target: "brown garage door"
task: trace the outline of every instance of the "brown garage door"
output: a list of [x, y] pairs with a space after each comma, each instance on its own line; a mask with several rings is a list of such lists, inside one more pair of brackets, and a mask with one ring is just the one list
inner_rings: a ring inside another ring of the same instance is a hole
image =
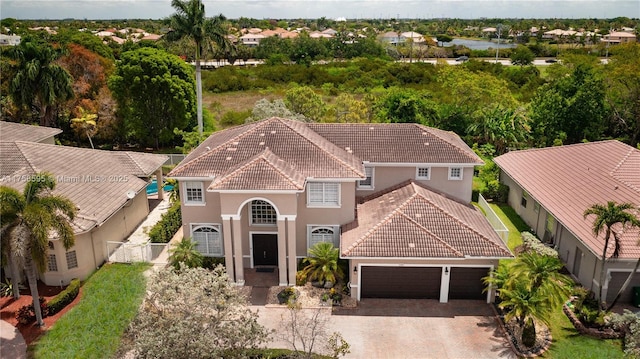
[[488, 293], [483, 293], [485, 286], [482, 280], [482, 278], [488, 275], [489, 269], [485, 268], [451, 267], [451, 276], [449, 286], [449, 299], [486, 299]]
[[[615, 298], [615, 297], [630, 273], [631, 272], [611, 272], [611, 277], [608, 288], [606, 302], [611, 303]], [[637, 287], [640, 286], [640, 273], [636, 273], [625, 291], [621, 296], [619, 300], [619, 303], [631, 304], [633, 299], [633, 287]]]
[[396, 298], [419, 299], [425, 298], [430, 299], [439, 299], [440, 295], [441, 271], [441, 267], [386, 267], [367, 266], [362, 267], [361, 280], [361, 298]]

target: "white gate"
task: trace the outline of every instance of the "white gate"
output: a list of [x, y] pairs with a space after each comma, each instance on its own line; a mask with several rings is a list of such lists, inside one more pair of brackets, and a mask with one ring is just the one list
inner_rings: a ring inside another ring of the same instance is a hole
[[164, 243], [153, 243], [149, 242], [143, 243], [117, 242], [109, 241], [105, 244], [107, 245], [108, 261], [111, 262], [125, 263], [142, 262], [151, 262], [157, 259], [163, 252], [166, 248], [168, 244]]
[[148, 262], [152, 260], [151, 249], [148, 243], [144, 243], [114, 242], [109, 241], [105, 244], [107, 245], [108, 261], [111, 262], [125, 263], [142, 262]]

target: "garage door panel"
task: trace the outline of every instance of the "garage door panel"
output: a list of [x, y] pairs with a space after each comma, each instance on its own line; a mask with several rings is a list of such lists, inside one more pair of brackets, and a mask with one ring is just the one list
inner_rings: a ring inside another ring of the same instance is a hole
[[[631, 272], [611, 272], [611, 278], [609, 282], [606, 299], [607, 302], [610, 303], [615, 299], [615, 297], [630, 273]], [[640, 286], [640, 273], [636, 273], [633, 277], [630, 283], [619, 299], [619, 303], [624, 303], [628, 304], [632, 303], [633, 299], [633, 287], [637, 287]]]
[[361, 276], [361, 297], [366, 298], [390, 298], [427, 299], [438, 299], [440, 295], [441, 273], [441, 267], [387, 267], [363, 266]]
[[452, 267], [450, 275], [451, 275], [449, 286], [449, 299], [486, 299], [487, 293], [483, 291], [485, 287], [482, 278], [489, 274], [489, 268]]

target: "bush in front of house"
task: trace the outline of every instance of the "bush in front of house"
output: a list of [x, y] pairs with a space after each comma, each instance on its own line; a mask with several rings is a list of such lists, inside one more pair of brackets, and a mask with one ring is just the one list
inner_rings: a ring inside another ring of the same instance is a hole
[[[24, 306], [20, 308], [16, 314], [16, 318], [20, 324], [28, 324], [34, 322], [36, 319], [33, 304], [29, 304]], [[49, 315], [49, 308], [46, 301], [45, 297], [40, 297], [40, 304], [42, 316], [43, 318]]]
[[74, 300], [77, 296], [79, 292], [81, 285], [81, 281], [78, 279], [73, 279], [67, 287], [61, 292], [48, 302], [48, 315], [54, 315], [60, 311]]
[[176, 201], [169, 209], [166, 213], [162, 215], [161, 220], [153, 226], [149, 232], [149, 237], [152, 243], [168, 243], [182, 225], [182, 221], [180, 203]]
[[558, 258], [558, 253], [555, 249], [548, 247], [539, 240], [536, 236], [529, 232], [521, 232], [523, 243], [522, 247], [524, 252], [528, 252], [532, 251], [544, 256], [549, 256], [553, 257]]

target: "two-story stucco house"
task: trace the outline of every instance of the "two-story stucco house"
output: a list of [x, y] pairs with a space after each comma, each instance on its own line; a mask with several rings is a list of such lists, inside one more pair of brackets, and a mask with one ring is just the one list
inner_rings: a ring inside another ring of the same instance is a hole
[[463, 298], [492, 299], [492, 293], [484, 293], [481, 278], [502, 259], [513, 256], [478, 209], [470, 205], [473, 169], [483, 161], [454, 133], [414, 124], [332, 124], [308, 123], [278, 118], [272, 118], [214, 133], [180, 163], [168, 176], [180, 181], [184, 233], [198, 243], [198, 248], [205, 256], [224, 257], [228, 274], [237, 285], [244, 285], [244, 269], [270, 265], [277, 269], [280, 285], [295, 285], [297, 264], [316, 242], [329, 241], [341, 250], [341, 257], [350, 261], [348, 279], [353, 297], [431, 298], [446, 302], [450, 299]]
[[[604, 263], [600, 260], [604, 249], [604, 233], [594, 237], [592, 228], [595, 215], [584, 217], [583, 212], [594, 204], [606, 205], [610, 201], [629, 203], [640, 208], [640, 150], [618, 141], [605, 141], [509, 152], [496, 158], [495, 162], [501, 169], [500, 180], [510, 188], [508, 202], [543, 242], [555, 247], [570, 273], [584, 286], [596, 292], [603, 286], [603, 296], [609, 303], [613, 300], [640, 256], [640, 230], [618, 226], [612, 229], [620, 235], [621, 251], [617, 258], [610, 258]], [[623, 302], [631, 303], [632, 299], [632, 288], [640, 285], [640, 275], [635, 275], [633, 280], [621, 298]], [[606, 272], [605, 282], [600, 284], [600, 272], [603, 265]], [[608, 258], [613, 255], [613, 237], [607, 253]]]

